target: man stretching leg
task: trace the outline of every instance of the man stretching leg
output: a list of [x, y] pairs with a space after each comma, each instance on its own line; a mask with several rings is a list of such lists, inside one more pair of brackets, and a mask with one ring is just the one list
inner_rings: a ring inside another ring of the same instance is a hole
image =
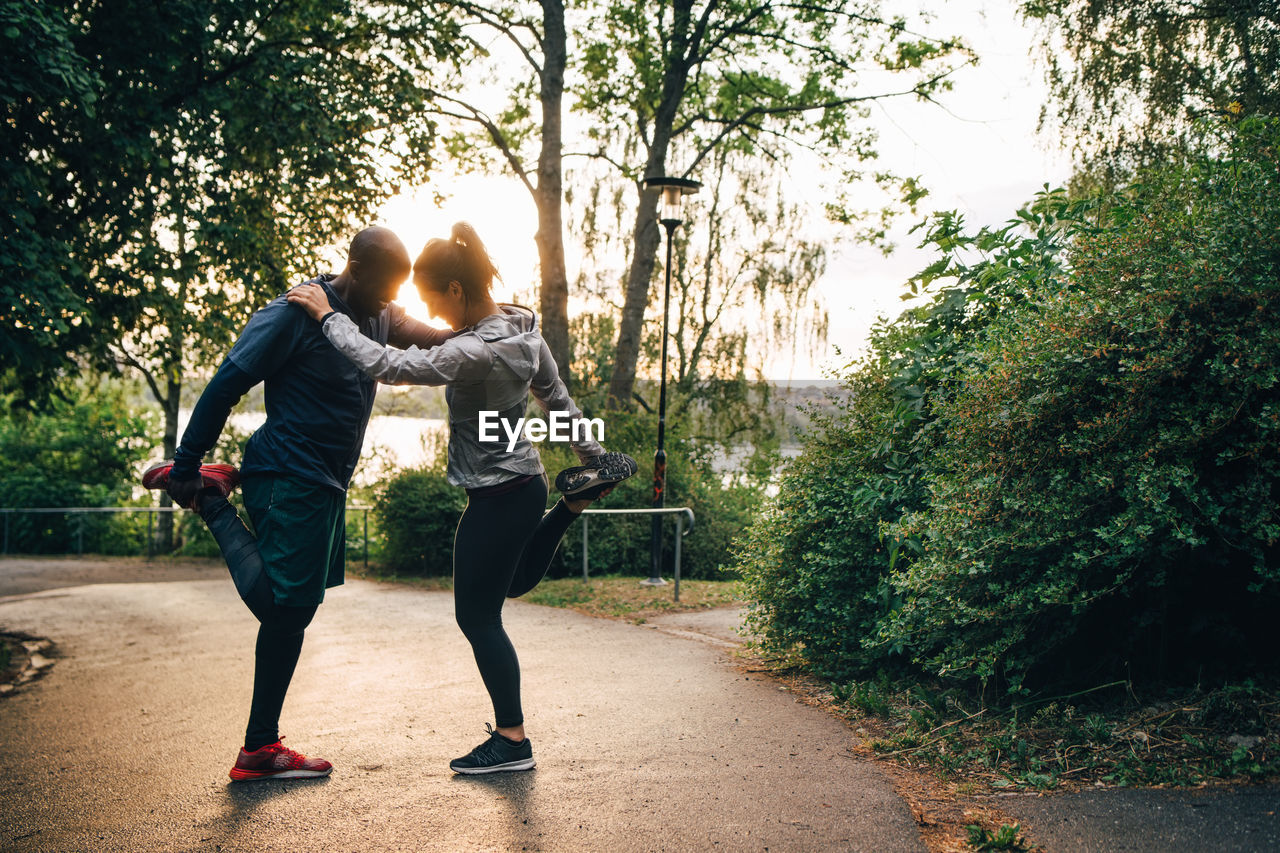
[[[171, 467], [148, 472], [150, 486], [166, 488], [177, 504], [197, 509], [213, 529], [247, 605], [259, 619], [253, 695], [245, 741], [230, 776], [235, 781], [325, 776], [333, 765], [281, 746], [278, 724], [284, 698], [300, 654], [304, 632], [328, 588], [344, 583], [346, 489], [359, 457], [377, 384], [334, 348], [306, 314], [281, 296], [254, 314], [194, 408]], [[322, 275], [310, 281], [323, 287], [335, 309], [351, 317], [369, 339], [401, 348], [437, 346], [451, 335], [407, 317], [402, 307], [390, 302], [411, 271], [407, 249], [391, 231], [376, 227], [363, 230], [352, 241], [346, 267], [338, 276]], [[248, 439], [240, 470], [244, 502], [256, 533], [256, 544], [224, 497], [235, 483], [200, 462], [216, 442], [235, 403], [258, 382], [265, 383], [266, 422]]]

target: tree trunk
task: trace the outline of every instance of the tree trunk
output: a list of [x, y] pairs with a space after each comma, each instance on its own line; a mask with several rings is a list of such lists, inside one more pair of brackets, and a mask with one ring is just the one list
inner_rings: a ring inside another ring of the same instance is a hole
[[562, 221], [562, 102], [567, 52], [563, 0], [542, 0], [543, 20], [543, 63], [540, 75], [540, 95], [542, 114], [541, 143], [535, 199], [539, 225], [535, 237], [538, 248], [541, 274], [540, 305], [542, 335], [556, 361], [561, 379], [569, 386], [571, 378], [571, 355], [568, 314], [568, 289]]
[[[176, 219], [177, 255], [174, 270], [179, 283], [175, 301], [170, 304], [166, 326], [169, 331], [167, 351], [162, 350], [162, 368], [165, 385], [165, 396], [160, 401], [164, 414], [164, 428], [163, 451], [165, 459], [173, 460], [178, 442], [177, 435], [181, 396], [184, 342], [184, 319], [181, 315], [185, 308], [188, 291], [188, 272], [186, 260], [187, 242], [184, 187], [179, 183], [178, 206]], [[174, 513], [160, 513], [157, 531], [158, 553], [170, 554], [175, 547], [174, 524]], [[165, 491], [160, 498], [161, 507], [172, 507], [172, 498]]]
[[[656, 261], [656, 254], [660, 241], [656, 194], [642, 191], [633, 230], [633, 257], [628, 273], [618, 339], [615, 350], [615, 359], [610, 383], [608, 404], [610, 408], [630, 408], [630, 401], [634, 388], [644, 314], [649, 299], [649, 287]], [[660, 163], [646, 171], [648, 175], [659, 174], [664, 166]]]
[[[609, 408], [629, 408], [634, 386], [644, 316], [660, 238], [657, 208], [658, 194], [641, 189], [633, 232], [633, 253], [628, 275], [608, 399]], [[667, 154], [676, 117], [685, 93], [690, 66], [690, 45], [691, 3], [687, 0], [679, 0], [673, 4], [671, 47], [666, 62], [660, 100], [654, 115], [653, 132], [644, 177], [665, 175]]]
[[[161, 401], [164, 415], [163, 455], [165, 459], [173, 459], [176, 449], [181, 390], [181, 380], [177, 370], [169, 369], [166, 372], [166, 397]], [[174, 513], [164, 512], [159, 514], [156, 539], [157, 553], [167, 554], [173, 551], [175, 543], [174, 530]], [[174, 504], [167, 492], [160, 492], [160, 507], [170, 507]]]

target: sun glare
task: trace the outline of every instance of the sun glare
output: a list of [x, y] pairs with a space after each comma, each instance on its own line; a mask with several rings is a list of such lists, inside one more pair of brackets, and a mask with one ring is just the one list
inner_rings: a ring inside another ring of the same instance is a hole
[[[448, 238], [452, 224], [459, 221], [470, 222], [485, 243], [502, 277], [494, 282], [493, 295], [497, 301], [530, 305], [536, 293], [538, 261], [534, 235], [537, 229], [536, 212], [527, 190], [513, 179], [472, 175], [465, 175], [450, 179], [448, 187], [430, 186], [411, 189], [390, 199], [380, 210], [378, 222], [394, 231], [408, 248], [411, 259], [415, 258], [427, 240], [434, 237]], [[446, 324], [430, 317], [412, 282], [405, 283], [397, 300], [411, 316], [441, 327]], [[435, 191], [448, 196], [439, 207], [432, 198]]]

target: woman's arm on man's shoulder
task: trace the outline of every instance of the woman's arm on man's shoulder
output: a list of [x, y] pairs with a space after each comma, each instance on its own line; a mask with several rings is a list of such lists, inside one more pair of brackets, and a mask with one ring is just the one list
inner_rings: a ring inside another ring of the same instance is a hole
[[404, 307], [392, 302], [388, 309], [391, 313], [391, 324], [388, 337], [388, 344], [401, 349], [407, 349], [413, 345], [423, 350], [438, 346], [453, 337], [456, 333], [448, 329], [439, 329], [408, 315]]

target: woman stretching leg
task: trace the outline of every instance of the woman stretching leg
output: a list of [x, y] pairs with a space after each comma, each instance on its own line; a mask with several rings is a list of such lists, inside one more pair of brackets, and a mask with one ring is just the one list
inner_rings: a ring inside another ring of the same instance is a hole
[[605, 453], [598, 443], [586, 437], [570, 442], [583, 465], [561, 472], [555, 483], [563, 497], [544, 515], [548, 486], [538, 452], [524, 435], [494, 439], [493, 423], [513, 424], [523, 417], [529, 392], [548, 413], [563, 413], [572, 423], [583, 415], [568, 394], [532, 311], [518, 306], [496, 304], [489, 292], [496, 269], [472, 227], [458, 222], [448, 240], [429, 240], [414, 265], [414, 281], [428, 309], [458, 332], [453, 338], [431, 350], [391, 350], [363, 336], [346, 315], [333, 311], [322, 288], [306, 285], [294, 289], [287, 297], [319, 321], [328, 340], [370, 376], [390, 384], [444, 385], [449, 409], [448, 481], [467, 490], [468, 504], [458, 524], [454, 546], [454, 592], [456, 621], [471, 645], [479, 671], [493, 703], [496, 725], [488, 740], [449, 765], [457, 773], [482, 773], [533, 768], [531, 744], [525, 735], [517, 655], [503, 627], [500, 613], [505, 599], [523, 594], [540, 582], [568, 526], [587, 505], [636, 472], [636, 461], [622, 453]]

